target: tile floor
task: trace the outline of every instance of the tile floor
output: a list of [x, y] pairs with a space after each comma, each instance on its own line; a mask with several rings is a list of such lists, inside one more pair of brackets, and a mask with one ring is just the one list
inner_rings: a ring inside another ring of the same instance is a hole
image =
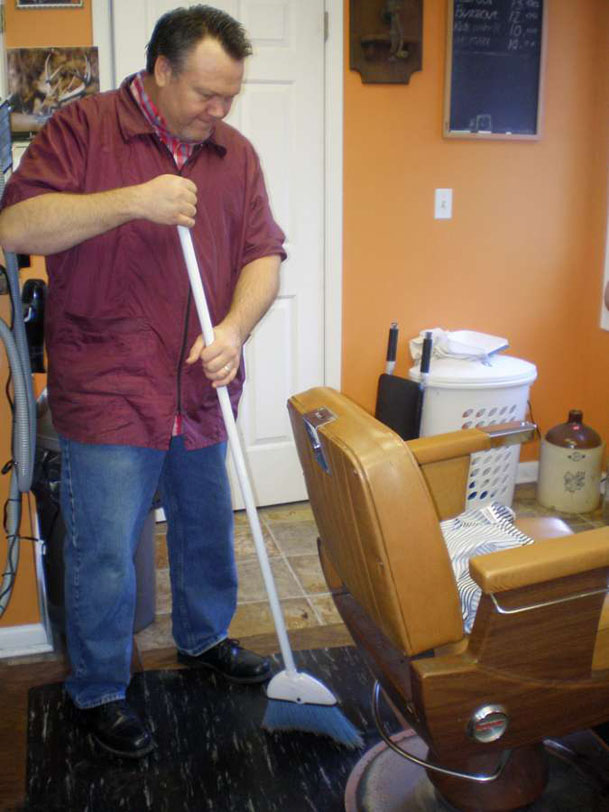
[[609, 512], [603, 506], [603, 499], [595, 511], [590, 513], [572, 514], [562, 513], [553, 509], [549, 509], [542, 506], [536, 501], [536, 483], [516, 485], [513, 507], [517, 517], [534, 516], [557, 516], [563, 519], [575, 533], [600, 527], [609, 524]]
[[[260, 509], [259, 513], [267, 550], [288, 629], [314, 628], [340, 622], [340, 618], [329, 595], [318, 561], [316, 540], [317, 536], [316, 526], [308, 502]], [[229, 632], [232, 637], [241, 638], [274, 632], [274, 627], [245, 511], [235, 515], [235, 546], [240, 585], [237, 611]], [[138, 648], [142, 651], [173, 646], [171, 631], [171, 600], [164, 524], [157, 524], [156, 541], [156, 600], [157, 612], [155, 622], [137, 634]], [[517, 516], [560, 515], [577, 532], [604, 525], [602, 506], [594, 513], [567, 515], [544, 508], [536, 502], [536, 484], [517, 485], [513, 506]]]
[[[325, 583], [319, 564], [317, 550], [317, 530], [309, 504], [304, 502], [260, 509], [259, 515], [268, 554], [287, 628], [291, 630], [324, 626], [341, 622]], [[244, 511], [235, 513], [235, 551], [240, 584], [237, 611], [229, 630], [230, 637], [241, 638], [273, 632], [274, 626], [247, 517]], [[156, 533], [156, 618], [154, 623], [136, 635], [139, 651], [172, 646], [171, 625], [171, 598], [164, 524], [158, 523]]]

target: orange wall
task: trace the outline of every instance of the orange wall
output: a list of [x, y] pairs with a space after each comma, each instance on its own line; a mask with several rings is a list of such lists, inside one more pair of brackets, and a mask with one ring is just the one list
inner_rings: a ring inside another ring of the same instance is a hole
[[[378, 376], [382, 370], [388, 326], [395, 319], [401, 328], [397, 373], [405, 376], [411, 364], [407, 340], [428, 327], [473, 329], [509, 338], [511, 354], [537, 364], [538, 378], [531, 391], [534, 417], [544, 431], [565, 419], [568, 408], [583, 408], [586, 418], [609, 439], [609, 398], [606, 369], [609, 338], [599, 327], [609, 154], [609, 4], [604, 0], [578, 0], [576, 15], [573, 0], [548, 0], [543, 138], [537, 142], [455, 140], [442, 138], [446, 18], [446, 0], [425, 0], [423, 70], [412, 77], [408, 86], [366, 85], [348, 67], [348, 5], [345, 1], [346, 31], [344, 159], [343, 390], [368, 409], [373, 410]], [[433, 220], [434, 188], [447, 186], [454, 190], [452, 221]]]
[[85, 0], [81, 8], [53, 9], [17, 9], [15, 0], [7, 0], [4, 4], [6, 25], [5, 44], [6, 48], [25, 47], [44, 47], [49, 46], [68, 47], [87, 46], [92, 45], [91, 0]]
[[609, 5], [601, 2], [599, 16], [601, 46], [596, 71], [598, 78], [595, 101], [597, 113], [596, 127], [598, 132], [590, 145], [590, 215], [587, 228], [593, 237], [589, 242], [582, 263], [582, 317], [576, 344], [579, 362], [583, 367], [582, 401], [586, 408], [590, 424], [598, 428], [609, 446], [609, 378], [608, 371], [609, 349], [609, 332], [598, 329], [602, 283], [600, 271], [605, 261], [605, 245], [602, 236], [607, 225], [606, 191], [609, 178], [609, 161], [607, 153], [609, 142], [609, 36], [608, 31]]
[[[83, 8], [71, 9], [16, 10], [14, 0], [9, 0], [4, 5], [6, 25], [5, 44], [7, 48], [49, 46], [81, 46], [92, 45], [92, 33], [90, 0], [85, 0]], [[24, 541], [21, 545], [20, 562], [14, 590], [8, 608], [0, 620], [0, 626], [12, 626], [38, 622], [40, 618], [38, 602], [33, 550], [30, 543]], [[2, 465], [10, 456], [11, 435], [10, 431], [11, 415], [5, 399], [0, 397], [0, 422], [5, 428], [0, 437], [0, 458]], [[32, 535], [29, 511], [35, 510], [35, 501], [31, 495], [24, 499], [21, 531], [23, 535]], [[7, 374], [7, 364], [5, 354], [0, 352], [0, 386], [3, 393]], [[44, 262], [39, 258], [34, 258], [33, 271], [24, 273], [23, 278], [30, 276], [39, 276], [44, 273]], [[0, 504], [4, 504], [8, 494], [8, 477], [1, 477], [0, 482]], [[0, 561], [3, 567], [6, 559], [6, 539], [3, 531], [0, 535]], [[0, 315], [6, 320], [9, 316], [8, 298], [3, 296]], [[40, 388], [40, 381], [36, 380], [37, 388]]]

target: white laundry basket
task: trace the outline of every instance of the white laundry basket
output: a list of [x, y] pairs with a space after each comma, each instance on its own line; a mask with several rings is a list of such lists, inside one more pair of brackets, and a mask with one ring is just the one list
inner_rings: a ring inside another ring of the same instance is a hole
[[[446, 358], [432, 359], [426, 386], [420, 436], [434, 435], [463, 428], [490, 426], [525, 418], [530, 387], [537, 376], [536, 366], [526, 361], [508, 356], [498, 354], [490, 356], [487, 363], [477, 360], [466, 360]], [[512, 504], [521, 446], [516, 445], [491, 450], [472, 455], [466, 495], [467, 508], [476, 508], [491, 501], [497, 501], [508, 506]], [[409, 375], [412, 380], [420, 381], [419, 366], [411, 368]]]

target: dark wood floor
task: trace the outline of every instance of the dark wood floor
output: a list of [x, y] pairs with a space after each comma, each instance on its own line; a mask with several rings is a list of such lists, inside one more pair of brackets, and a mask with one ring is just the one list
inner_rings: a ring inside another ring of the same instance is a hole
[[[22, 809], [25, 799], [27, 716], [28, 691], [32, 687], [63, 680], [67, 672], [67, 667], [64, 657], [56, 659], [29, 663], [0, 664], [0, 811], [5, 812]], [[331, 625], [290, 631], [291, 646], [297, 650], [348, 645], [353, 642], [344, 626], [339, 623]], [[134, 653], [133, 670], [149, 670], [179, 667], [176, 661], [175, 649], [160, 649]], [[279, 650], [275, 635], [267, 634], [240, 640], [242, 645], [263, 654], [275, 653]]]

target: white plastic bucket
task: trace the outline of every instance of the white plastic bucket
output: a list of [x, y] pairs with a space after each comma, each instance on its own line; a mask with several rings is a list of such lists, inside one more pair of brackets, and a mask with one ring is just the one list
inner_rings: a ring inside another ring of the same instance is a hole
[[[422, 413], [421, 436], [435, 435], [464, 428], [491, 426], [512, 421], [525, 419], [530, 388], [537, 376], [536, 366], [521, 359], [498, 354], [489, 357], [487, 365], [481, 361], [444, 358], [432, 359], [426, 387]], [[473, 509], [494, 500], [509, 506], [513, 500], [520, 450], [520, 445], [488, 450], [472, 455], [466, 495], [466, 506]], [[417, 366], [410, 369], [409, 378], [420, 382], [420, 372]]]

